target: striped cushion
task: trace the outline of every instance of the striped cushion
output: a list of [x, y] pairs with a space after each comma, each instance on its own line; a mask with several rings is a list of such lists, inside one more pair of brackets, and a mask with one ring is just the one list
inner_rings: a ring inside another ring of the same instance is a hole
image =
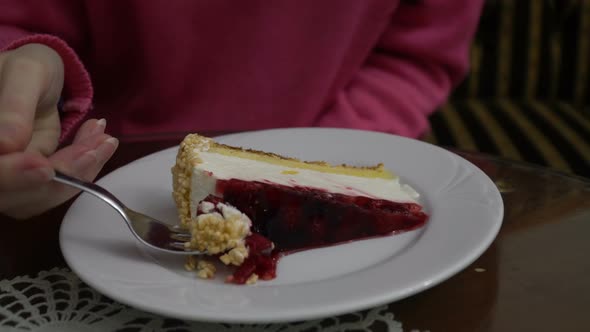
[[449, 103], [431, 117], [432, 133], [425, 140], [440, 145], [484, 152], [533, 163], [584, 176], [590, 176], [590, 0], [487, 0], [471, 51], [471, 71], [468, 77], [451, 95]]
[[487, 0], [471, 51], [471, 71], [469, 77], [454, 93], [452, 99], [476, 98], [531, 98], [547, 100], [564, 100], [587, 112], [590, 101], [590, 0]]
[[449, 103], [431, 117], [432, 131], [425, 140], [438, 145], [488, 153], [515, 160], [525, 161], [588, 177], [590, 177], [590, 119], [569, 103], [561, 102], [517, 101], [506, 99], [496, 99], [486, 100], [472, 99]]

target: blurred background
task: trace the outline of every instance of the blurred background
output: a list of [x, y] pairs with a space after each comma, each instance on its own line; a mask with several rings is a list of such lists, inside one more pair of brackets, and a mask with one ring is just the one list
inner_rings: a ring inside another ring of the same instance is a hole
[[431, 117], [432, 132], [424, 139], [439, 145], [495, 154], [511, 159], [525, 161], [590, 178], [590, 0], [487, 0], [475, 40], [471, 50], [471, 71], [469, 76], [454, 92], [447, 104]]

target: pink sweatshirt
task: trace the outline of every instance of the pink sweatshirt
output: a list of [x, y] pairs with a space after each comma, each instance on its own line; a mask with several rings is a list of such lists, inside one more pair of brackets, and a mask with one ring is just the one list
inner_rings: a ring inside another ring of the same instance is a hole
[[147, 133], [194, 132], [208, 130], [249, 130], [275, 127], [314, 126], [360, 128], [416, 137], [428, 129], [427, 117], [445, 100], [452, 88], [462, 80], [467, 72], [469, 46], [477, 26], [483, 0], [418, 0], [414, 5], [396, 0], [149, 0], [104, 1], [100, 0], [0, 0], [0, 50], [12, 49], [27, 43], [44, 43], [54, 48], [63, 58], [66, 70], [62, 119], [64, 137], [69, 136], [84, 117], [106, 117], [111, 135], [122, 137]]

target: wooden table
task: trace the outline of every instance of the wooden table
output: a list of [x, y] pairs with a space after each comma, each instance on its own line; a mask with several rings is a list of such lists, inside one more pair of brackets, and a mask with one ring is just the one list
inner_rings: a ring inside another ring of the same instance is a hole
[[[407, 330], [415, 329], [437, 331], [573, 331], [590, 330], [590, 258], [590, 180], [570, 176], [534, 166], [500, 159], [476, 153], [455, 151], [481, 168], [494, 180], [502, 192], [505, 206], [505, 219], [500, 233], [489, 249], [470, 266], [447, 281], [424, 292], [389, 305], [389, 309]], [[23, 275], [35, 275], [40, 271], [66, 266], [58, 245], [58, 234], [61, 221], [71, 202], [30, 220], [16, 221], [0, 216], [0, 280]], [[178, 144], [182, 136], [172, 136], [121, 142], [119, 150], [101, 174], [106, 173], [142, 156]]]

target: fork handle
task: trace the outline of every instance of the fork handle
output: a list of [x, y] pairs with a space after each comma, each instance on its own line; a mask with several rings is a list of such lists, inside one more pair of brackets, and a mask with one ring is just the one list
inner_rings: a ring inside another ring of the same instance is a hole
[[54, 181], [71, 186], [84, 191], [93, 195], [107, 203], [116, 210], [125, 218], [127, 218], [126, 213], [128, 209], [125, 205], [112, 194], [105, 189], [93, 183], [90, 183], [74, 177], [65, 174], [56, 170], [55, 173]]

